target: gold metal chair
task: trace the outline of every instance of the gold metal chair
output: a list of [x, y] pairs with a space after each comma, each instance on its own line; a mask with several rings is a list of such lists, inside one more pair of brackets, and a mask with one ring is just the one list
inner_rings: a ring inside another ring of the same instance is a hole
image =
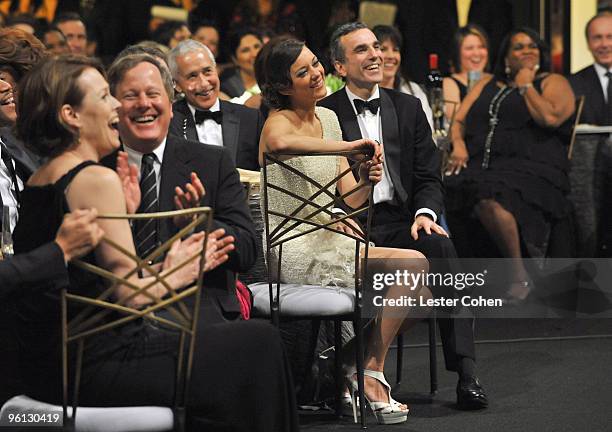
[[572, 158], [573, 150], [576, 138], [577, 131], [576, 129], [580, 122], [585, 101], [585, 95], [582, 95], [577, 98], [576, 103], [576, 111], [574, 121], [572, 128], [568, 150], [568, 159], [571, 160]]
[[[341, 321], [353, 321], [356, 335], [356, 359], [359, 399], [364, 402], [363, 393], [363, 343], [361, 318], [362, 310], [362, 284], [368, 260], [369, 234], [373, 211], [372, 190], [367, 204], [363, 207], [337, 218], [332, 212], [332, 208], [345, 207], [343, 200], [365, 186], [359, 186], [341, 196], [335, 193], [335, 186], [338, 180], [347, 175], [352, 175], [365, 160], [363, 151], [330, 153], [286, 153], [280, 154], [264, 153], [263, 184], [263, 211], [265, 230], [265, 252], [268, 265], [268, 281], [269, 311], [273, 323], [278, 326], [281, 319], [333, 320], [335, 347], [336, 414], [341, 415], [341, 395], [343, 386], [341, 358]], [[345, 236], [355, 241], [354, 260], [355, 264], [354, 281], [355, 286], [351, 304], [348, 308], [340, 306], [336, 311], [330, 309], [330, 304], [316, 304], [311, 311], [305, 311], [302, 307], [304, 298], [296, 299], [300, 304], [291, 308], [291, 295], [283, 295], [281, 280], [282, 254], [283, 245], [291, 241], [319, 230], [327, 230], [341, 236]], [[313, 158], [326, 156], [345, 157], [349, 158], [349, 168], [337, 174], [335, 178], [326, 184], [322, 184], [291, 166], [284, 160], [288, 157], [306, 157]], [[301, 196], [269, 180], [268, 171], [272, 165], [276, 165], [281, 169], [312, 186], [317, 190], [312, 196]], [[299, 202], [298, 206], [287, 213], [269, 206], [269, 194], [280, 193]], [[333, 226], [338, 223], [348, 224], [347, 219], [368, 213], [366, 227], [353, 227], [354, 234], [336, 231]], [[278, 265], [276, 269], [272, 269], [271, 260], [273, 248], [278, 250]], [[361, 423], [365, 428], [365, 403], [360, 403]], [[272, 226], [269, 216], [274, 216], [280, 220], [276, 226]], [[330, 222], [322, 223], [315, 219], [324, 214]], [[360, 259], [360, 251], [363, 246], [365, 255]], [[288, 313], [283, 317], [283, 307]], [[316, 202], [324, 198], [325, 203]]]
[[[167, 251], [175, 241], [188, 234], [196, 227], [204, 227], [208, 233], [212, 225], [212, 210], [208, 208], [196, 208], [178, 211], [145, 214], [121, 215], [110, 214], [97, 216], [102, 219], [162, 219], [180, 216], [192, 216], [192, 221], [171, 238], [159, 246], [146, 257], [140, 258], [107, 238], [101, 240], [134, 261], [134, 268], [122, 277], [116, 275], [98, 266], [78, 260], [73, 264], [110, 282], [110, 286], [95, 298], [77, 294], [64, 289], [61, 294], [63, 419], [66, 430], [74, 430], [77, 412], [83, 355], [87, 338], [118, 327], [139, 319], [145, 319], [176, 330], [180, 333], [178, 348], [178, 358], [175, 382], [176, 388], [173, 410], [174, 420], [174, 430], [183, 431], [185, 424], [185, 406], [188, 396], [188, 386], [191, 374], [201, 292], [205, 262], [206, 238], [201, 252], [195, 253], [169, 269], [164, 269], [164, 274], [149, 264]], [[199, 276], [194, 284], [179, 291], [170, 285], [165, 278], [200, 257], [200, 269]], [[153, 278], [152, 282], [140, 288], [127, 279], [144, 270]], [[109, 300], [117, 286], [128, 287], [134, 291], [130, 295], [117, 301]], [[152, 301], [140, 309], [129, 305], [130, 300], [141, 295], [148, 297]], [[76, 346], [76, 361], [73, 378], [68, 375], [69, 350]], [[157, 297], [147, 291], [156, 284], [161, 284], [169, 293], [163, 298]], [[72, 416], [68, 415], [69, 396], [68, 391], [70, 379], [73, 387], [72, 408]], [[69, 318], [69, 308], [72, 304], [81, 310]], [[162, 311], [168, 311], [164, 318], [155, 314]], [[190, 298], [194, 300], [189, 307], [185, 301]]]

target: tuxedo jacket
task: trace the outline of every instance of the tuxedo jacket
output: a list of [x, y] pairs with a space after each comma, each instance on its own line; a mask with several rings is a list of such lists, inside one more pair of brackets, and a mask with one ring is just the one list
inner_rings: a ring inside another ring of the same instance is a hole
[[31, 175], [40, 165], [40, 161], [33, 155], [29, 153], [13, 134], [9, 127], [0, 128], [0, 136], [12, 158], [15, 162], [15, 169], [17, 174], [25, 184]]
[[[219, 146], [212, 146], [168, 135], [161, 168], [161, 178], [159, 190], [159, 211], [169, 211], [175, 209], [174, 199], [176, 186], [184, 187], [190, 180], [190, 173], [195, 171], [204, 186], [206, 193], [201, 202], [201, 206], [211, 207], [214, 212], [213, 229], [224, 228], [227, 234], [235, 237], [235, 250], [230, 253], [229, 260], [217, 269], [207, 273], [204, 279], [204, 296], [210, 296], [219, 307], [224, 316], [240, 313], [240, 308], [235, 291], [235, 272], [245, 272], [254, 264], [256, 257], [256, 236], [247, 203], [245, 191], [239, 180], [239, 176], [227, 149]], [[179, 230], [169, 218], [159, 225], [159, 241], [164, 242]], [[113, 153], [102, 162], [113, 170], [116, 166], [116, 153]]]
[[[380, 110], [384, 151], [384, 162], [387, 166], [395, 189], [394, 201], [401, 207], [403, 214], [411, 224], [416, 210], [423, 208], [429, 208], [439, 216], [442, 210], [443, 200], [443, 192], [440, 174], [440, 160], [439, 153], [432, 139], [431, 130], [418, 98], [388, 89], [380, 88]], [[319, 104], [336, 112], [343, 134], [343, 139], [350, 141], [362, 138], [357, 118], [344, 87], [322, 100]]]
[[594, 66], [591, 65], [570, 76], [569, 80], [574, 92], [577, 97], [584, 95], [585, 101], [580, 121], [580, 123], [585, 123], [599, 125], [607, 125], [607, 109], [602, 87]]
[[223, 92], [232, 98], [241, 96], [246, 90], [244, 84], [237, 68], [229, 69], [228, 73], [224, 74], [221, 78], [221, 84], [220, 88], [222, 92]]
[[[220, 101], [220, 109], [223, 113], [222, 127], [223, 147], [227, 148], [235, 165], [240, 168], [255, 171], [259, 171], [258, 155], [259, 139], [263, 125], [263, 117], [258, 110], [225, 101]], [[173, 118], [170, 124], [169, 134], [193, 141], [199, 141], [194, 118], [185, 99], [173, 103]]]
[[35, 286], [39, 286], [41, 281], [52, 282], [55, 287], [68, 286], [68, 276], [63, 254], [56, 242], [50, 242], [39, 247], [29, 252], [21, 254], [17, 254], [11, 258], [6, 260], [0, 261], [0, 300], [4, 300], [5, 298], [30, 285]]

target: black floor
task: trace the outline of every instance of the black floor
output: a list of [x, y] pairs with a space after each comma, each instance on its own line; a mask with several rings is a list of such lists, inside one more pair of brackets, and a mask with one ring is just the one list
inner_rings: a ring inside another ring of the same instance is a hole
[[[383, 426], [375, 424], [374, 417], [368, 417], [368, 428], [377, 431], [484, 431], [488, 432], [523, 431], [580, 432], [585, 431], [612, 432], [612, 320], [490, 320], [477, 323], [477, 336], [478, 374], [487, 391], [490, 401], [490, 408], [475, 412], [458, 411], [455, 406], [456, 375], [445, 371], [440, 347], [438, 367], [439, 390], [433, 399], [429, 399], [429, 367], [426, 347], [405, 347], [402, 387], [393, 394], [395, 398], [410, 405], [411, 411], [406, 424]], [[327, 412], [301, 413], [302, 430], [309, 432], [335, 430], [360, 430], [350, 418], [336, 419]], [[391, 351], [388, 361], [387, 377], [391, 383], [395, 377], [395, 351]], [[424, 326], [405, 338], [424, 343], [426, 335]]]

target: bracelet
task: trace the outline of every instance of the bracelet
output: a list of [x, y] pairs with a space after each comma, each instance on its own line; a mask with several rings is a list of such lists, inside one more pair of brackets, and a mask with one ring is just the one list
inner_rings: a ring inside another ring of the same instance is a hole
[[532, 83], [528, 83], [528, 84], [523, 85], [519, 87], [519, 93], [522, 97], [525, 94], [528, 89], [533, 87], [533, 85]]

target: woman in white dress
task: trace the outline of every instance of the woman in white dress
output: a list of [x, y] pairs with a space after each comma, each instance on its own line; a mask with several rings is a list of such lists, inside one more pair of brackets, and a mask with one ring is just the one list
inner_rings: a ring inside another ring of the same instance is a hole
[[[370, 146], [375, 148], [375, 157], [361, 169], [360, 181], [367, 186], [346, 198], [345, 203], [352, 208], [358, 208], [367, 201], [370, 187], [381, 179], [382, 171], [379, 146], [375, 141], [364, 139], [351, 142], [344, 141], [336, 115], [330, 110], [316, 106], [316, 102], [326, 95], [323, 67], [315, 56], [302, 42], [288, 38], [278, 38], [271, 41], [262, 49], [256, 62], [256, 74], [266, 102], [271, 109], [260, 138], [260, 164], [263, 164], [263, 152], [283, 152], [298, 151], [317, 152], [354, 150]], [[389, 310], [381, 309], [366, 331], [365, 358], [365, 395], [379, 423], [399, 423], [406, 420], [409, 407], [391, 399], [390, 388], [383, 375], [384, 361], [393, 338], [416, 322], [416, 308], [403, 307], [393, 310], [392, 318], [386, 316]], [[331, 272], [340, 285], [350, 286], [354, 276], [350, 270], [353, 264], [354, 242], [350, 238], [319, 230], [283, 245], [283, 265], [285, 272], [281, 274], [282, 282], [297, 283], [321, 283], [308, 277], [325, 260], [332, 265]], [[368, 256], [371, 260], [369, 269], [375, 272], [393, 273], [397, 270], [420, 273], [427, 270], [427, 261], [421, 253], [411, 250], [371, 247]], [[314, 157], [292, 157], [285, 162], [322, 184], [331, 183], [339, 171], [349, 168], [345, 157], [319, 156]], [[313, 196], [314, 188], [299, 177], [281, 172], [276, 164], [268, 168], [267, 176], [277, 184], [303, 197]], [[385, 298], [397, 298], [401, 296], [431, 298], [429, 289], [421, 285], [414, 287], [393, 285], [386, 291]], [[275, 190], [268, 193], [269, 207], [291, 211], [301, 202]], [[352, 190], [358, 184], [350, 174], [336, 183], [339, 194]], [[355, 376], [351, 373], [348, 377], [348, 384], [355, 389]], [[279, 220], [271, 217], [271, 225], [277, 224]], [[311, 227], [302, 225], [296, 229], [306, 230]]]

